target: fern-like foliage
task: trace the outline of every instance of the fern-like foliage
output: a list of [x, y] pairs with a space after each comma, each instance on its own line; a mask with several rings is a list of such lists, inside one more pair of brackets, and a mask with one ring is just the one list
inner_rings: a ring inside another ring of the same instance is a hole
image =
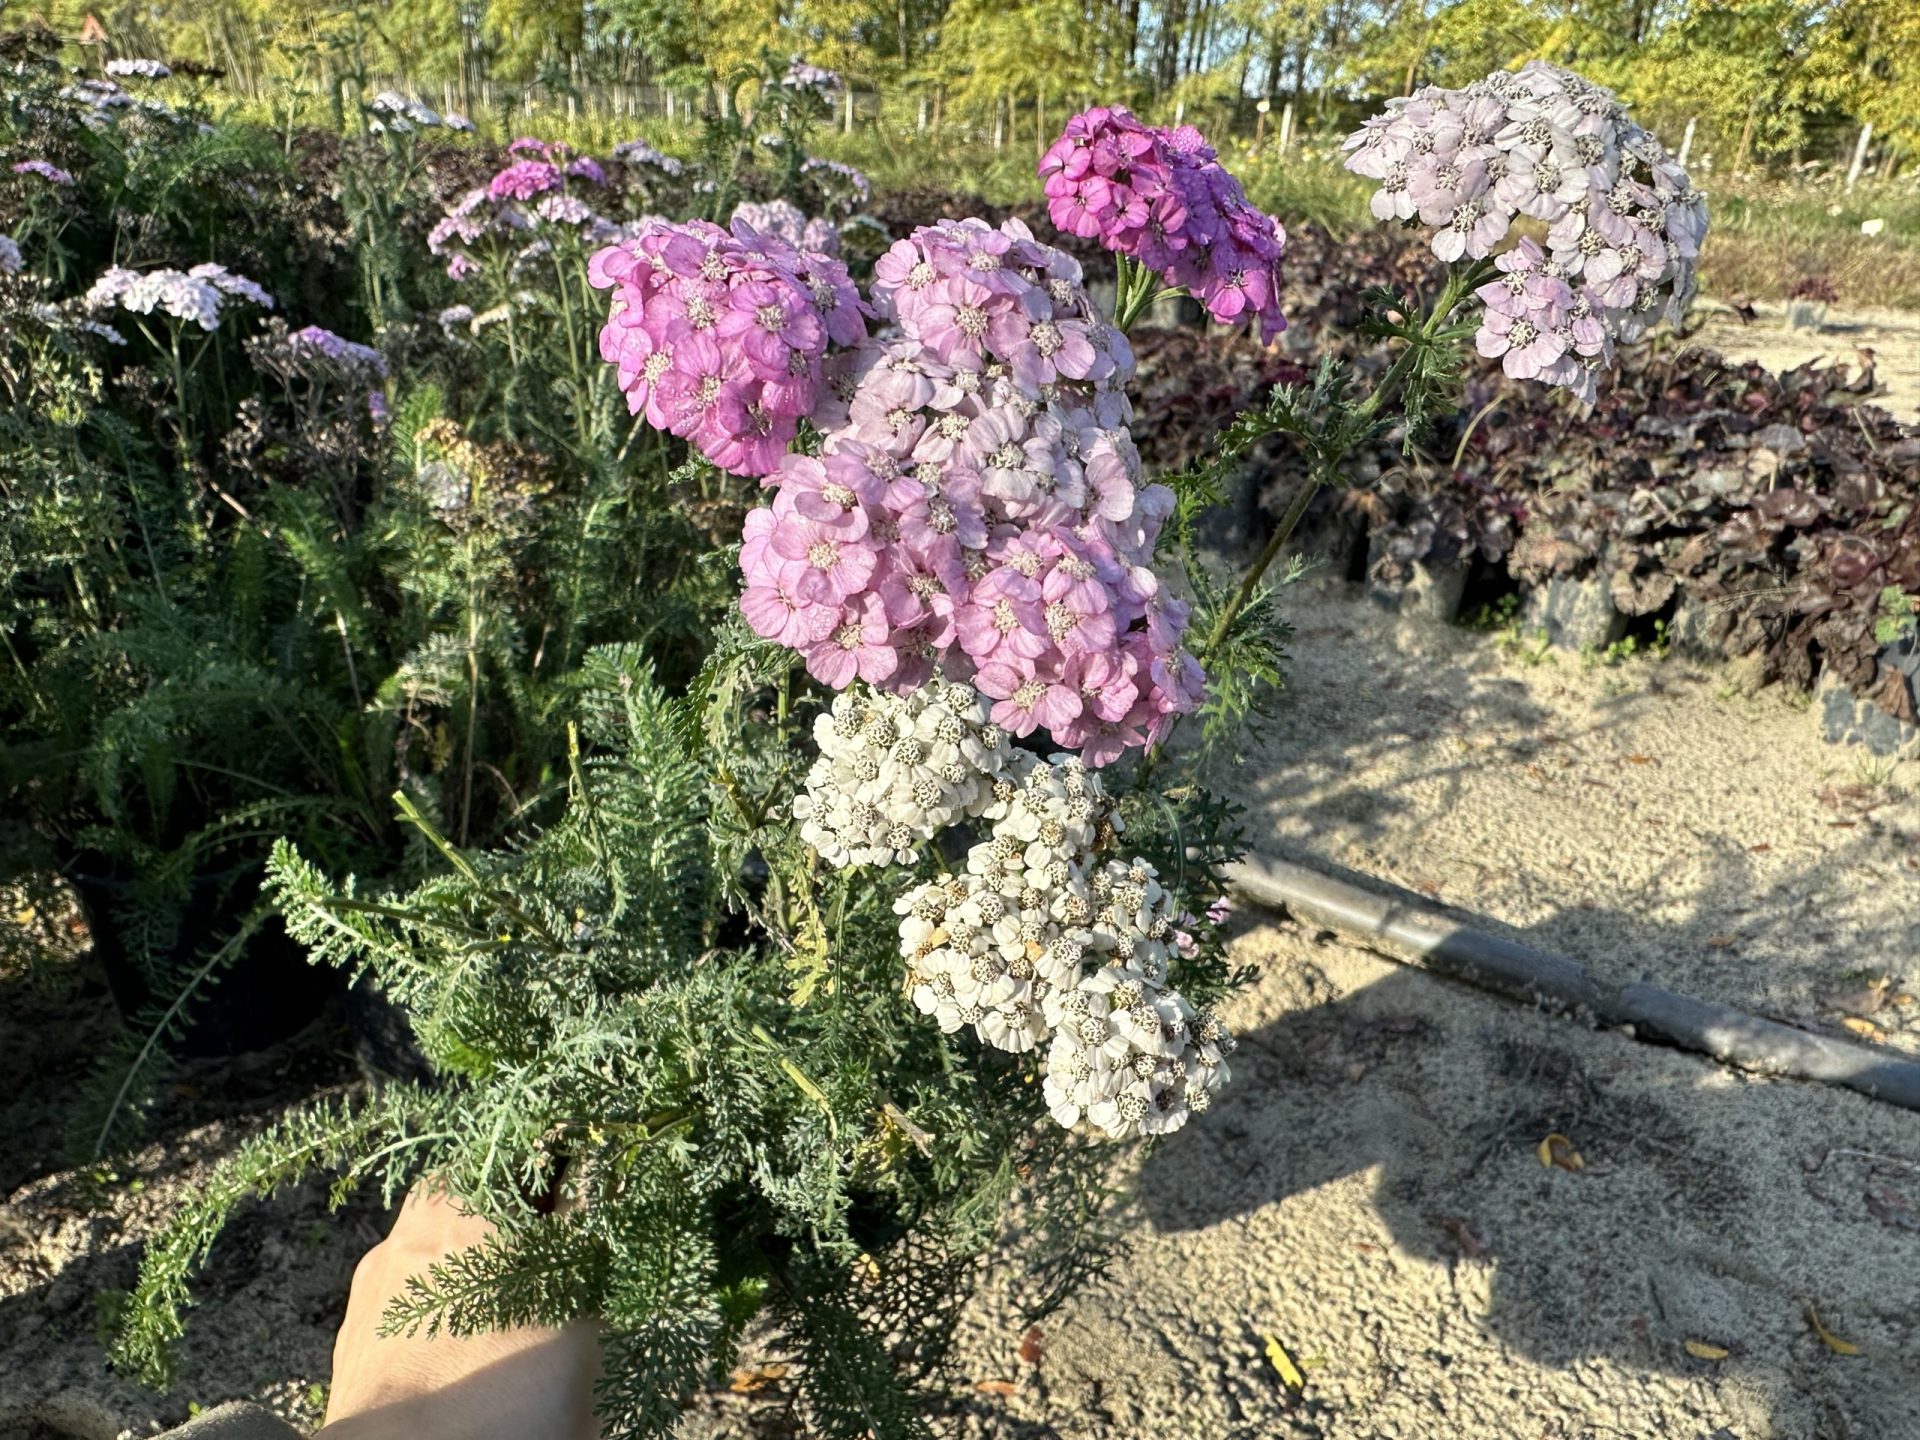
[[[370, 893], [281, 843], [269, 861], [269, 891], [313, 959], [374, 982], [408, 1014], [440, 1088], [387, 1088], [362, 1106], [320, 1108], [243, 1150], [150, 1254], [120, 1353], [160, 1374], [190, 1274], [231, 1205], [312, 1165], [438, 1177], [499, 1227], [491, 1239], [418, 1275], [385, 1317], [390, 1330], [470, 1331], [597, 1315], [608, 1338], [600, 1405], [608, 1435], [667, 1435], [687, 1394], [733, 1364], [748, 1324], [793, 1355], [796, 1406], [822, 1436], [920, 1437], [971, 1269], [1018, 1195], [1044, 1245], [1045, 1301], [1113, 1250], [1089, 1210], [1101, 1158], [1043, 1119], [1030, 1057], [966, 1054], [900, 1003], [891, 895], [844, 879], [818, 886], [775, 801], [790, 792], [798, 719], [784, 697], [787, 668], [730, 627], [687, 695], [670, 697], [635, 647], [595, 649], [566, 687], [573, 726], [564, 808], [502, 849], [459, 848], [409, 796], [396, 797], [401, 819], [439, 860], [438, 872], [405, 890]], [[1051, 1223], [1056, 1195], [1072, 1216]]]

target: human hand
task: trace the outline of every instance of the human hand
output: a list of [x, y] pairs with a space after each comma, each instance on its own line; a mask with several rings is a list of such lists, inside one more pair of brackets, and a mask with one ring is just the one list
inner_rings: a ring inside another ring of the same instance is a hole
[[336, 1338], [326, 1422], [314, 1440], [593, 1440], [598, 1434], [591, 1397], [601, 1362], [597, 1325], [583, 1320], [561, 1329], [529, 1328], [464, 1337], [380, 1336], [378, 1327], [389, 1301], [404, 1290], [406, 1280], [453, 1253], [480, 1243], [494, 1230], [489, 1222], [461, 1212], [445, 1192], [421, 1187], [409, 1194], [388, 1238], [365, 1254], [355, 1271], [344, 1322]]

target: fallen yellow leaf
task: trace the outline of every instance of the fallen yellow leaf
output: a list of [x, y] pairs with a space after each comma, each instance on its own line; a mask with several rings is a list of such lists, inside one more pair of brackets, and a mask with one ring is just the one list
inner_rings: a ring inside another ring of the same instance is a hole
[[1001, 1379], [986, 1379], [976, 1381], [975, 1388], [978, 1392], [1006, 1397], [1014, 1395], [1018, 1389], [1015, 1383]]
[[1830, 1349], [1838, 1355], [1857, 1355], [1861, 1353], [1860, 1347], [1833, 1334], [1822, 1323], [1814, 1307], [1810, 1303], [1806, 1309], [1806, 1317], [1810, 1326], [1819, 1339]]
[[1726, 1348], [1695, 1339], [1687, 1339], [1682, 1343], [1688, 1354], [1703, 1360], [1718, 1361], [1728, 1358], [1730, 1352]]
[[1306, 1380], [1277, 1337], [1269, 1334], [1265, 1336], [1265, 1354], [1285, 1385], [1291, 1389], [1302, 1390]]
[[1840, 1020], [1841, 1025], [1854, 1034], [1866, 1040], [1877, 1042], [1884, 1040], [1885, 1036], [1880, 1027], [1865, 1019], [1855, 1016], [1843, 1016]]
[[1541, 1141], [1535, 1152], [1543, 1166], [1549, 1168], [1557, 1167], [1570, 1172], [1577, 1172], [1584, 1169], [1585, 1161], [1566, 1136], [1554, 1131]]
[[786, 1364], [768, 1364], [754, 1367], [740, 1367], [731, 1372], [729, 1378], [729, 1390], [735, 1393], [746, 1394], [755, 1393], [784, 1378], [790, 1369]]

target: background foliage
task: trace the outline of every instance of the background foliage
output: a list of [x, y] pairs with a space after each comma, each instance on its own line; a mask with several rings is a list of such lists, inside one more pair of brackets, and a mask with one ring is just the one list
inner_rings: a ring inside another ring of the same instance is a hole
[[245, 94], [291, 83], [319, 93], [348, 66], [337, 54], [343, 34], [363, 29], [379, 75], [481, 109], [482, 97], [539, 84], [557, 101], [612, 83], [731, 87], [769, 45], [836, 68], [907, 116], [1023, 136], [1092, 96], [1203, 117], [1215, 129], [1252, 126], [1256, 96], [1295, 102], [1303, 125], [1328, 128], [1420, 83], [1461, 84], [1492, 69], [1543, 57], [1617, 88], [1651, 126], [1676, 137], [1690, 118], [1702, 129], [1693, 151], [1731, 169], [1758, 159], [1843, 161], [1862, 123], [1875, 127], [1883, 164], [1911, 158], [1920, 142], [1920, 15], [1907, 0], [712, 0], [400, 0], [350, 7], [333, 0], [188, 0], [167, 6], [56, 0], [27, 8], [72, 35], [86, 12], [102, 20], [118, 53], [189, 58], [224, 69]]

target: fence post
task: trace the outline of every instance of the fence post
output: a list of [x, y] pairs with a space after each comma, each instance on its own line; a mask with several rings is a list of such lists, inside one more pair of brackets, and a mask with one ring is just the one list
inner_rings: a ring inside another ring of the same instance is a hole
[[1288, 101], [1283, 108], [1279, 129], [1278, 146], [1281, 153], [1285, 154], [1289, 149], [1294, 127], [1295, 111], [1294, 102]]
[[1871, 121], [1863, 123], [1854, 151], [1845, 184], [1845, 190], [1852, 191], [1863, 166], [1873, 129]]
[[917, 132], [924, 134], [927, 129], [928, 121], [928, 103], [927, 98], [924, 93], [919, 98], [917, 120]]
[[1676, 163], [1682, 168], [1686, 166], [1697, 127], [1697, 117], [1690, 117], [1685, 127]]

